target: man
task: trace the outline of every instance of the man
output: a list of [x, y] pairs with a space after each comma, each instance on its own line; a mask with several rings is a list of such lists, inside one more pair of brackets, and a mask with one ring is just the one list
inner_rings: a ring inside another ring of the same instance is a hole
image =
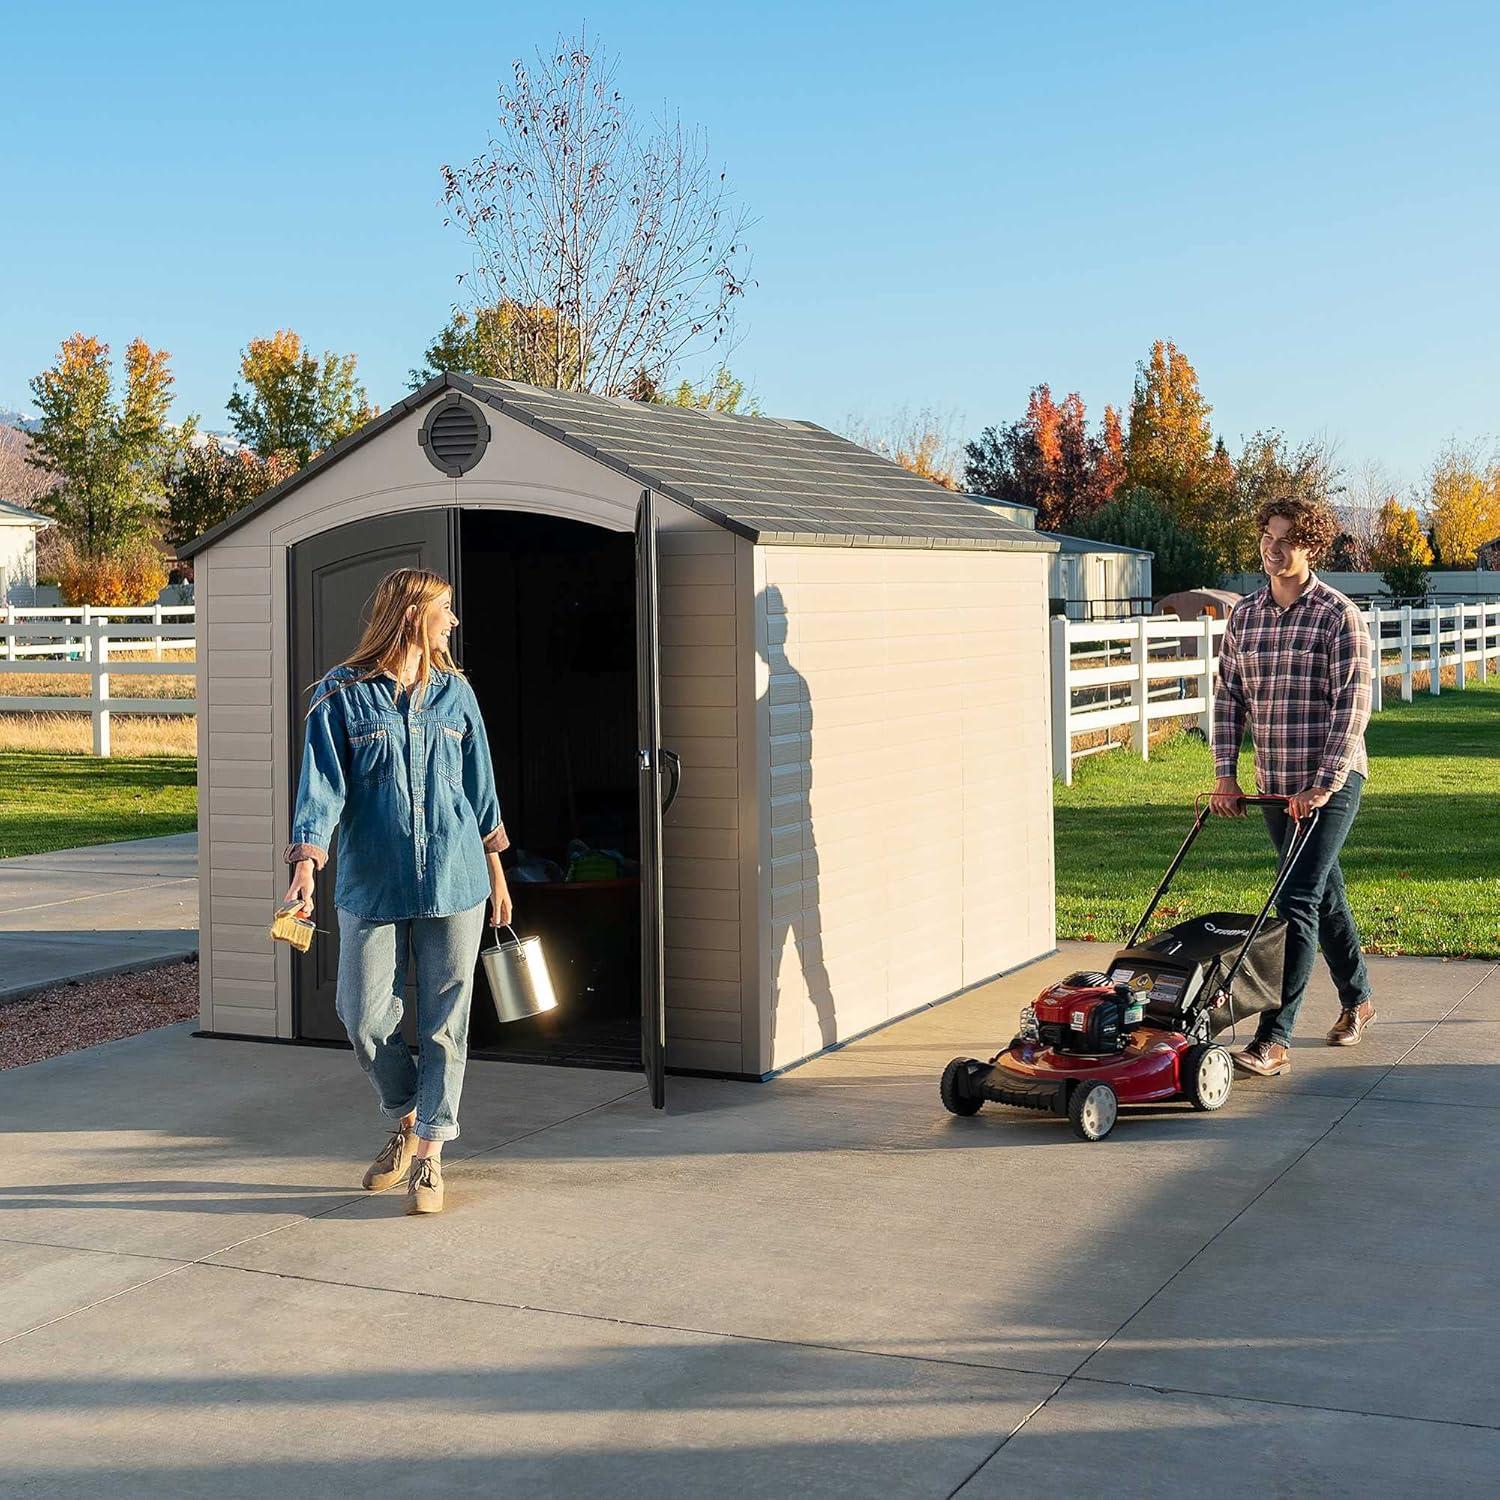
[[1288, 804], [1262, 808], [1277, 851], [1283, 851], [1296, 821], [1319, 809], [1318, 823], [1278, 898], [1277, 909], [1287, 925], [1281, 1008], [1262, 1015], [1254, 1041], [1233, 1056], [1236, 1066], [1260, 1076], [1276, 1076], [1290, 1068], [1289, 1043], [1317, 952], [1321, 948], [1338, 991], [1342, 1011], [1326, 1039], [1331, 1046], [1355, 1046], [1375, 1017], [1369, 981], [1338, 858], [1359, 806], [1368, 768], [1363, 736], [1370, 714], [1370, 640], [1361, 614], [1352, 601], [1323, 583], [1311, 572], [1338, 534], [1338, 523], [1326, 503], [1279, 498], [1262, 505], [1256, 517], [1267, 586], [1242, 600], [1231, 613], [1221, 647], [1213, 739], [1217, 783], [1210, 807], [1219, 816], [1246, 816], [1236, 768], [1245, 728], [1253, 735], [1257, 784], [1262, 795], [1285, 795]]

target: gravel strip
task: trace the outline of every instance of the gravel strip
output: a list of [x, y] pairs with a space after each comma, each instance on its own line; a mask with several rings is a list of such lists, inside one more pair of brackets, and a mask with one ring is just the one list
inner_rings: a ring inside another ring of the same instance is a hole
[[197, 1019], [199, 1011], [198, 962], [190, 960], [122, 974], [64, 984], [0, 1005], [0, 1071], [24, 1065], [185, 1020]]

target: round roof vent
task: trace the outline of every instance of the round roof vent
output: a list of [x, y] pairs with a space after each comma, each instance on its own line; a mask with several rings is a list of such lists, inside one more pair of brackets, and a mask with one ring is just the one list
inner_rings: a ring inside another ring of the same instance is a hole
[[434, 466], [451, 477], [458, 477], [474, 467], [483, 455], [490, 437], [490, 429], [478, 406], [453, 392], [431, 409], [418, 435], [419, 442]]

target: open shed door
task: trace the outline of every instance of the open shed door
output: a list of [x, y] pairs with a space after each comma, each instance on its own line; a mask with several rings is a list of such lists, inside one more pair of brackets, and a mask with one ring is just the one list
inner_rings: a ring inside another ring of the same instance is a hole
[[[660, 746], [659, 632], [655, 496], [644, 490], [637, 513], [637, 664], [639, 740], [641, 939], [641, 1037], [642, 1061], [654, 1107], [664, 1107], [666, 1053], [664, 971], [663, 813], [677, 794], [681, 772], [677, 756]], [[664, 796], [663, 772], [668, 773], [670, 788]]]
[[[289, 556], [292, 624], [291, 735], [291, 788], [295, 800], [303, 750], [303, 722], [311, 701], [308, 688], [334, 665], [352, 653], [362, 630], [366, 606], [381, 579], [396, 568], [409, 567], [435, 571], [453, 582], [458, 609], [456, 511], [440, 508], [363, 520], [334, 529], [296, 545]], [[339, 944], [333, 899], [336, 851], [330, 851], [329, 863], [318, 878], [316, 904], [320, 933], [307, 954], [293, 953], [294, 1032], [300, 1038], [343, 1041], [347, 1036], [334, 1008]], [[404, 1028], [414, 1037], [409, 1008]]]

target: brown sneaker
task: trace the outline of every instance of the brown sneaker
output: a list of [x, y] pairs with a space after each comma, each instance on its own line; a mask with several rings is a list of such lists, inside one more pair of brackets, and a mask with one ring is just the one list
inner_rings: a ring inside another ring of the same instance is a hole
[[1231, 1056], [1235, 1065], [1248, 1072], [1265, 1077], [1276, 1076], [1290, 1069], [1291, 1064], [1289, 1050], [1285, 1045], [1269, 1041], [1257, 1040]]
[[443, 1211], [444, 1190], [439, 1157], [427, 1156], [413, 1159], [408, 1184], [406, 1214], [434, 1214]]
[[381, 1191], [400, 1181], [405, 1174], [410, 1163], [414, 1140], [413, 1132], [399, 1127], [391, 1135], [385, 1147], [365, 1173], [362, 1182], [363, 1188], [373, 1191]]
[[1367, 1000], [1354, 1007], [1345, 1007], [1327, 1036], [1329, 1046], [1353, 1046], [1358, 1044], [1365, 1029], [1377, 1018], [1372, 1002]]

